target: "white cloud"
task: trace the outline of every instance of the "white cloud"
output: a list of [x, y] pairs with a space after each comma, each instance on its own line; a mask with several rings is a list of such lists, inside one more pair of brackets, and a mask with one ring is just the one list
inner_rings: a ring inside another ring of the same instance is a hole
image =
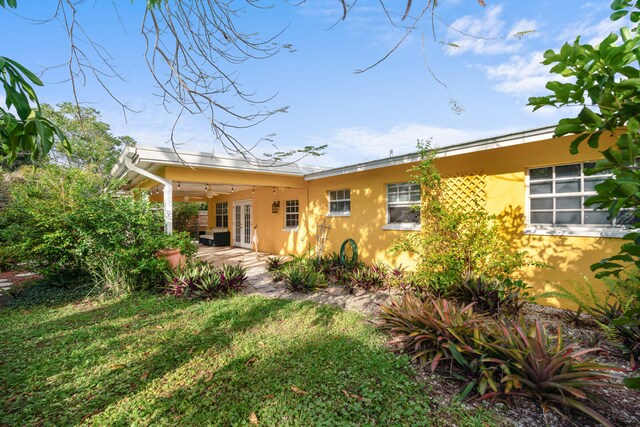
[[393, 155], [398, 155], [415, 152], [417, 140], [425, 140], [431, 138], [434, 147], [440, 147], [475, 139], [495, 133], [486, 131], [480, 132], [468, 131], [452, 128], [432, 126], [416, 123], [405, 123], [386, 130], [380, 130], [363, 127], [353, 127], [333, 130], [328, 138], [314, 137], [309, 144], [316, 145], [327, 144], [328, 148], [325, 156], [313, 160], [314, 164], [335, 167], [388, 157], [393, 149]]
[[[506, 22], [501, 18], [502, 6], [494, 6], [487, 9], [485, 13], [479, 17], [468, 15], [454, 21], [447, 33], [447, 41], [458, 46], [457, 48], [447, 47], [445, 52], [450, 55], [458, 55], [469, 52], [479, 55], [489, 55], [515, 53], [521, 49], [522, 43], [514, 35], [519, 32], [535, 30], [538, 24], [533, 20], [523, 19], [516, 22], [509, 28]], [[537, 37], [537, 34], [533, 33], [527, 37]]]
[[489, 66], [485, 67], [486, 72], [489, 79], [498, 82], [494, 84], [493, 88], [499, 92], [515, 96], [529, 96], [542, 95], [545, 90], [545, 85], [551, 77], [548, 70], [548, 67], [541, 64], [543, 57], [543, 52], [537, 51], [525, 56], [518, 55], [511, 57], [509, 61], [495, 66]]
[[581, 37], [581, 43], [597, 44], [612, 32], [618, 33], [618, 29], [624, 24], [624, 20], [616, 21], [611, 21], [609, 17], [608, 17], [594, 23], [592, 19], [586, 19], [582, 21], [576, 22], [568, 26], [558, 35], [557, 40], [560, 43], [568, 42], [572, 43], [579, 34]]

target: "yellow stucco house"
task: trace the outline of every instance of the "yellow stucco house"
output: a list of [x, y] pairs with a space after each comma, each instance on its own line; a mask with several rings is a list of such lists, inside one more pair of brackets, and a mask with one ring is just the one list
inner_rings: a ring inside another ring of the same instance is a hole
[[[366, 262], [381, 259], [390, 264], [409, 266], [416, 261], [410, 253], [392, 256], [386, 251], [398, 235], [413, 232], [420, 227], [409, 206], [419, 203], [420, 190], [411, 180], [409, 169], [420, 160], [417, 153], [398, 156], [331, 169], [298, 165], [278, 166], [262, 162], [249, 162], [243, 159], [217, 157], [206, 153], [174, 152], [171, 148], [139, 147], [124, 150], [113, 172], [114, 176], [125, 179], [130, 187], [148, 188], [153, 199], [165, 202], [166, 228], [171, 230], [171, 201], [207, 201], [210, 228], [230, 231], [230, 245], [255, 249], [256, 239], [258, 251], [276, 254], [301, 254], [318, 245], [318, 228], [320, 224], [329, 227], [324, 245], [325, 253], [337, 251], [344, 240], [350, 238], [356, 241], [360, 255]], [[606, 213], [583, 208], [583, 200], [594, 193], [594, 187], [604, 176], [586, 177], [583, 172], [586, 165], [600, 158], [599, 153], [585, 145], [577, 156], [569, 153], [570, 137], [552, 139], [553, 127], [547, 127], [449, 146], [439, 150], [435, 164], [445, 179], [448, 196], [462, 202], [470, 193], [485, 201], [489, 212], [498, 215], [512, 247], [526, 250], [537, 260], [550, 265], [550, 269], [531, 268], [525, 273], [536, 294], [551, 289], [550, 284], [592, 277], [589, 265], [617, 252], [625, 231], [624, 224], [610, 223], [606, 218]]]

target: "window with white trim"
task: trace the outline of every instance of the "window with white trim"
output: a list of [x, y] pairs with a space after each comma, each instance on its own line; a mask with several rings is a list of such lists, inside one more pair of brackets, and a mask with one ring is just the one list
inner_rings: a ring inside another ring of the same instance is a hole
[[222, 202], [220, 203], [216, 203], [215, 207], [216, 217], [215, 224], [216, 222], [216, 227], [220, 228], [224, 228], [228, 227], [228, 202]]
[[609, 213], [605, 210], [596, 210], [592, 206], [584, 207], [584, 201], [590, 197], [596, 195], [595, 186], [611, 176], [607, 173], [600, 173], [592, 175], [586, 175], [584, 170], [593, 168], [596, 164], [592, 162], [586, 162], [529, 169], [528, 202], [529, 202], [528, 223], [532, 226], [553, 226], [570, 227], [574, 226], [597, 227], [627, 226], [633, 223], [633, 213], [629, 210], [622, 210], [618, 216], [612, 220], [607, 219]]
[[421, 200], [421, 192], [420, 185], [415, 183], [405, 182], [406, 183], [387, 184], [387, 224], [420, 224], [420, 217], [419, 207]]
[[299, 224], [299, 200], [285, 200], [285, 228], [297, 228]]
[[351, 204], [350, 199], [350, 189], [343, 189], [339, 190], [335, 190], [329, 191], [329, 215], [341, 215], [345, 216], [350, 214], [350, 208]]

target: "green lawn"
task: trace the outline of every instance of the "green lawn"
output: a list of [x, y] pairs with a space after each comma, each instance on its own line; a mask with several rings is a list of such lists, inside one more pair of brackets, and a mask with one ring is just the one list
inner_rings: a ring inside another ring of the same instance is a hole
[[0, 425], [208, 425], [248, 425], [257, 419], [260, 425], [481, 425], [492, 422], [486, 412], [469, 413], [459, 408], [430, 409], [429, 390], [414, 380], [408, 361], [391, 353], [385, 347], [385, 337], [358, 315], [330, 307], [291, 301], [239, 296], [211, 302], [190, 302], [157, 295], [140, 295], [122, 299], [77, 301], [0, 309]]

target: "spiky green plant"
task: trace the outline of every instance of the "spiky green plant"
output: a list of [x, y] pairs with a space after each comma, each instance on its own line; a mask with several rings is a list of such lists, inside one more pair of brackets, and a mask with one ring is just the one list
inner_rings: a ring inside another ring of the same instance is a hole
[[502, 379], [504, 389], [497, 392], [486, 394], [483, 398], [491, 398], [497, 395], [526, 397], [540, 404], [544, 410], [551, 410], [565, 417], [570, 410], [577, 410], [591, 417], [606, 426], [613, 425], [610, 421], [588, 405], [599, 398], [589, 389], [596, 387], [611, 387], [620, 386], [609, 382], [617, 376], [608, 371], [624, 371], [620, 368], [598, 364], [592, 359], [582, 360], [582, 357], [600, 349], [594, 348], [579, 350], [575, 344], [565, 345], [561, 327], [558, 323], [556, 337], [551, 337], [544, 326], [538, 319], [528, 331], [522, 320], [519, 321], [502, 321], [494, 323], [494, 329], [490, 332], [491, 340], [477, 341], [478, 345], [489, 350], [493, 356], [492, 361], [498, 364], [505, 375]]
[[493, 315], [500, 315], [506, 313], [514, 314], [520, 311], [524, 304], [530, 300], [527, 290], [527, 285], [521, 281], [508, 278], [503, 280], [495, 279], [491, 280], [480, 276], [466, 278], [460, 281], [453, 295], [464, 304], [474, 303], [474, 310]]
[[191, 297], [209, 299], [222, 295], [236, 292], [240, 290], [246, 280], [246, 269], [241, 266], [223, 264], [220, 268], [201, 260], [190, 260], [183, 266], [165, 273], [166, 287], [165, 293], [178, 297]]
[[282, 272], [284, 282], [288, 289], [297, 292], [306, 292], [314, 290], [324, 285], [324, 276], [320, 273], [304, 265], [291, 264], [284, 268]]
[[271, 272], [275, 272], [280, 270], [285, 264], [285, 260], [283, 257], [275, 256], [276, 257], [271, 257], [267, 258], [267, 271]]
[[241, 290], [247, 280], [246, 272], [246, 268], [240, 265], [228, 264], [224, 264], [218, 268], [220, 276], [222, 289], [220, 290], [224, 293], [234, 293]]
[[364, 266], [355, 270], [351, 273], [349, 282], [347, 285], [348, 289], [352, 292], [356, 289], [360, 289], [368, 291], [384, 289], [386, 282], [386, 276], [384, 270], [374, 267]]
[[473, 352], [473, 338], [478, 332], [479, 324], [486, 318], [474, 312], [471, 304], [462, 307], [443, 299], [423, 301], [417, 297], [407, 294], [399, 300], [394, 300], [388, 305], [380, 305], [382, 322], [381, 328], [398, 337], [392, 343], [401, 346], [405, 352], [411, 355], [423, 365], [429, 363], [432, 371], [436, 369], [440, 361], [455, 359], [450, 349], [455, 346], [456, 350], [461, 353]]

